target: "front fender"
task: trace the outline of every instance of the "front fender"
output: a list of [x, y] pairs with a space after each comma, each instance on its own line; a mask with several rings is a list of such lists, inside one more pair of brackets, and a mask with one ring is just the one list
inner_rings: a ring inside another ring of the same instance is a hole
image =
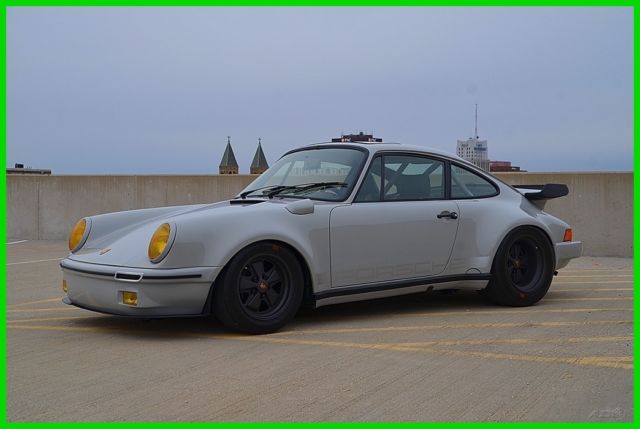
[[191, 266], [214, 266], [223, 267], [242, 249], [256, 242], [271, 240], [286, 243], [297, 251], [307, 263], [312, 277], [314, 289], [319, 290], [330, 287], [329, 211], [333, 205], [316, 204], [313, 213], [297, 215], [288, 211], [285, 204], [271, 203], [263, 203], [251, 210], [238, 210], [233, 216], [225, 215], [205, 214], [176, 220], [177, 226], [176, 238], [170, 253], [159, 265], [168, 268]]

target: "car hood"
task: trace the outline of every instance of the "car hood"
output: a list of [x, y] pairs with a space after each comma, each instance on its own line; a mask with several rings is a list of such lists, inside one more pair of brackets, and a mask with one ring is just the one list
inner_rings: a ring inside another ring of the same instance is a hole
[[[213, 204], [159, 208], [113, 213], [91, 217], [91, 229], [86, 243], [78, 252], [69, 255], [68, 259], [81, 262], [122, 267], [141, 268], [176, 268], [184, 265], [184, 263], [177, 264], [175, 258], [170, 257], [180, 252], [182, 261], [188, 255], [193, 255], [192, 261], [196, 262], [198, 253], [202, 253], [204, 244], [194, 236], [194, 231], [224, 227], [233, 220], [234, 227], [241, 227], [257, 221], [263, 217], [267, 211], [281, 211], [285, 214], [290, 214], [302, 207], [302, 212], [295, 214], [305, 214], [303, 210], [313, 210], [313, 203], [309, 200], [275, 199], [247, 199], [225, 201]], [[148, 259], [148, 244], [155, 230], [163, 223], [169, 223], [175, 230], [175, 238], [168, 256], [158, 264], [151, 263]]]

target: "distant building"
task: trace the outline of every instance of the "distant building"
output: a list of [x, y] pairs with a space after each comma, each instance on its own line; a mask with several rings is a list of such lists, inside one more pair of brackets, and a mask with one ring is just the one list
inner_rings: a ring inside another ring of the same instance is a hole
[[360, 132], [357, 134], [349, 134], [345, 135], [344, 133], [341, 137], [337, 138], [332, 138], [330, 142], [371, 142], [382, 143], [384, 139], [374, 137], [373, 134], [365, 134], [364, 132]]
[[458, 156], [472, 163], [485, 171], [489, 171], [490, 163], [488, 156], [488, 148], [486, 140], [479, 140], [477, 136], [474, 138], [470, 138], [467, 140], [458, 140], [457, 145], [456, 152]]
[[219, 174], [238, 174], [238, 164], [235, 157], [233, 150], [230, 143], [230, 135], [221, 161], [219, 167]]
[[14, 168], [7, 168], [6, 171], [7, 174], [16, 175], [51, 175], [51, 170], [47, 169], [36, 169], [29, 167], [25, 168], [24, 164], [19, 163], [15, 163]]
[[527, 171], [522, 169], [518, 166], [512, 166], [511, 161], [490, 161], [490, 172], [514, 172]]
[[250, 174], [261, 174], [269, 168], [268, 163], [265, 156], [261, 146], [261, 138], [258, 138], [258, 146], [251, 165], [250, 168]]
[[488, 146], [486, 140], [480, 140], [478, 135], [477, 104], [475, 105], [475, 128], [474, 137], [471, 137], [467, 140], [458, 140], [457, 143], [456, 152], [458, 156], [472, 163], [485, 171], [489, 171], [490, 168], [488, 154]]

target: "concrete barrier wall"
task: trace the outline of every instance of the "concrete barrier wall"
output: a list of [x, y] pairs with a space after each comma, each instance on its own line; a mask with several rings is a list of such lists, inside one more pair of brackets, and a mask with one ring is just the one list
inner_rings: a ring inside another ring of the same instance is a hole
[[529, 184], [562, 183], [569, 187], [569, 196], [548, 201], [544, 210], [566, 221], [573, 227], [574, 239], [583, 241], [583, 255], [588, 256], [600, 256], [633, 257], [633, 172], [604, 172], [592, 173], [502, 173], [497, 176], [511, 184]]
[[[215, 202], [232, 197], [257, 177], [252, 175], [208, 176], [19, 176], [8, 175], [7, 180], [7, 207], [8, 237], [23, 239], [64, 239], [73, 225], [79, 218], [102, 213], [151, 207]], [[633, 183], [632, 173], [498, 173], [499, 177], [511, 184], [565, 183], [569, 186], [570, 196], [550, 201], [547, 205], [547, 211], [570, 223], [574, 230], [574, 238], [584, 241], [584, 254], [590, 256], [609, 256], [632, 257]]]

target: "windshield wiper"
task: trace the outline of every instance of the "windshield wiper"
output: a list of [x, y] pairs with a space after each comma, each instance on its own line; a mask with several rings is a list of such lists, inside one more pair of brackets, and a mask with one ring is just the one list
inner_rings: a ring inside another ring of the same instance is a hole
[[[239, 194], [240, 198], [245, 199], [250, 194], [257, 191], [261, 190], [272, 189], [272, 191], [274, 191], [281, 188], [285, 188], [288, 186], [280, 185], [268, 185], [270, 186], [266, 186], [253, 189], [245, 191]], [[263, 197], [265, 195], [264, 191], [263, 193]]]
[[317, 183], [299, 184], [297, 185], [283, 186], [273, 189], [268, 192], [263, 193], [263, 195], [267, 195], [270, 199], [281, 193], [289, 191], [294, 191], [294, 193], [298, 193], [318, 188], [323, 189], [331, 187], [347, 187], [349, 184], [342, 182], [315, 182]]

